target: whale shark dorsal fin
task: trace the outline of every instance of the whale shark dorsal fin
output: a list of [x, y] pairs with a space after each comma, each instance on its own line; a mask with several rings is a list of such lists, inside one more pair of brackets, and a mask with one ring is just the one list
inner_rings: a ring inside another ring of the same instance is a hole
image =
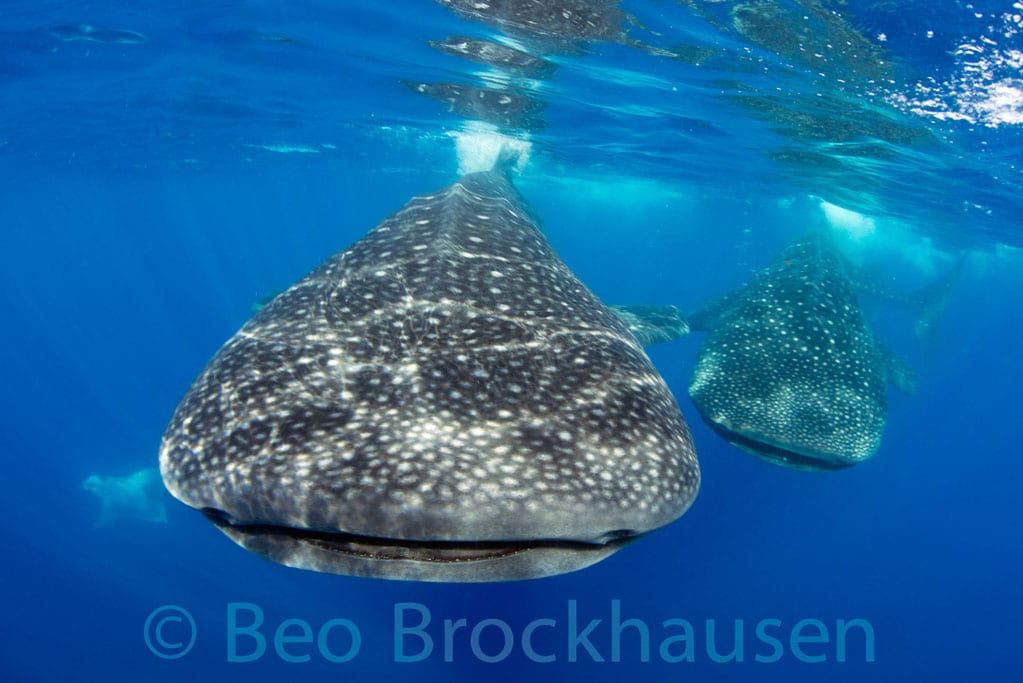
[[970, 254], [966, 252], [960, 255], [952, 267], [932, 282], [912, 292], [902, 292], [885, 285], [879, 278], [878, 274], [867, 268], [861, 267], [851, 270], [850, 284], [858, 294], [865, 294], [882, 301], [900, 306], [908, 310], [912, 316], [913, 329], [918, 339], [926, 341], [934, 337], [950, 300], [963, 276]]
[[510, 175], [511, 170], [520, 162], [521, 152], [522, 151], [509, 144], [503, 145], [493, 166], [491, 171], [500, 173], [506, 176]]

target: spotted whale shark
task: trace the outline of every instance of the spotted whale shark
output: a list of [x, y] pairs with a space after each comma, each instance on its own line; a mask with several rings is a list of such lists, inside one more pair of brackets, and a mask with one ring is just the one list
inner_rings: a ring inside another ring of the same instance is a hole
[[288, 566], [340, 574], [410, 580], [469, 582], [527, 579], [577, 570], [604, 559], [634, 539], [681, 517], [698, 493], [699, 469], [689, 429], [676, 401], [628, 328], [565, 265], [543, 236], [529, 207], [501, 168], [468, 175], [441, 190], [418, 197], [260, 309], [216, 354], [179, 403], [162, 440], [160, 464], [165, 485], [176, 498], [201, 512], [242, 547]]
[[887, 383], [912, 392], [916, 376], [870, 331], [855, 295], [847, 264], [826, 233], [813, 233], [786, 246], [774, 261], [744, 284], [690, 316], [691, 329], [709, 331], [698, 356], [688, 393], [705, 422], [735, 446], [770, 461], [798, 469], [833, 470], [857, 464], [871, 457], [878, 450], [887, 418]]

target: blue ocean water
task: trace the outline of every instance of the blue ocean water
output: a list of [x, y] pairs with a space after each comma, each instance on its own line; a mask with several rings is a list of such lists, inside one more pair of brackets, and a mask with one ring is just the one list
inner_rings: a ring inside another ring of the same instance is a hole
[[[6, 543], [0, 677], [12, 681], [117, 680], [496, 680], [903, 681], [1018, 681], [1023, 547], [1016, 504], [1023, 473], [1017, 449], [1022, 368], [1015, 336], [1023, 331], [1021, 159], [1023, 155], [1023, 4], [1010, 2], [733, 1], [669, 0], [455, 3], [430, 2], [7, 2], [0, 9], [0, 216], [5, 246], [0, 288], [4, 309], [0, 506]], [[960, 266], [933, 329], [915, 334], [916, 308], [873, 295], [862, 299], [871, 325], [921, 376], [915, 396], [891, 390], [887, 430], [877, 456], [855, 468], [829, 473], [794, 472], [751, 457], [724, 442], [702, 422], [686, 393], [702, 334], [648, 350], [692, 427], [704, 479], [696, 503], [680, 520], [581, 572], [531, 582], [472, 585], [407, 583], [317, 574], [278, 566], [239, 549], [199, 514], [157, 490], [166, 523], [123, 504], [119, 517], [101, 521], [101, 498], [82, 486], [91, 475], [113, 479], [156, 466], [161, 435], [178, 401], [213, 353], [247, 320], [256, 301], [287, 286], [407, 202], [487, 163], [502, 140], [529, 156], [515, 182], [542, 220], [547, 237], [574, 272], [606, 302], [674, 304], [689, 312], [749, 278], [789, 241], [824, 224], [879, 287], [912, 296]], [[542, 78], [516, 75], [440, 52], [427, 42], [451, 35], [486, 39], [542, 56], [556, 67]], [[416, 85], [461, 84], [515, 97], [524, 109], [481, 108], [418, 93]], [[507, 17], [552, 6], [566, 21], [544, 27]], [[601, 19], [582, 31], [566, 19], [586, 11]], [[446, 645], [444, 621], [467, 620]]]

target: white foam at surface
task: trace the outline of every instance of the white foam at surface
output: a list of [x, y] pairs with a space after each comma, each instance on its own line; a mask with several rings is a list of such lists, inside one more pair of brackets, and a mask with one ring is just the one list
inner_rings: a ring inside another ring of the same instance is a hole
[[891, 271], [900, 273], [900, 279], [917, 280], [909, 287], [916, 288], [951, 268], [959, 255], [947, 252], [939, 248], [930, 237], [915, 232], [910, 225], [891, 218], [875, 219], [819, 199], [820, 206], [827, 222], [834, 232], [837, 239], [836, 244], [845, 257], [856, 266], [872, 263], [887, 263]]
[[820, 206], [829, 224], [832, 228], [845, 233], [852, 239], [861, 240], [875, 233], [876, 229], [876, 222], [871, 218], [859, 213], [822, 200]]
[[964, 37], [955, 52], [956, 70], [945, 80], [929, 79], [916, 85], [911, 92], [894, 94], [889, 98], [892, 104], [915, 114], [940, 120], [961, 121], [993, 128], [1023, 123], [1023, 51], [1012, 45], [1023, 33], [1023, 1], [1012, 4], [1012, 10], [1001, 15], [1001, 21], [991, 26], [988, 34], [976, 37]]
[[517, 153], [517, 159], [511, 170], [521, 172], [528, 163], [532, 147], [531, 141], [505, 135], [492, 125], [478, 122], [468, 122], [463, 130], [448, 133], [454, 139], [458, 163], [458, 171], [461, 176], [467, 173], [491, 170], [498, 159], [503, 149], [507, 148]]

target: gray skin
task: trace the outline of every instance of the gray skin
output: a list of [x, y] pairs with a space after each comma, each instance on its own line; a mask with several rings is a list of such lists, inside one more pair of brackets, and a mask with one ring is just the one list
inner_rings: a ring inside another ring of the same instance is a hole
[[215, 356], [181, 401], [163, 437], [160, 460], [164, 482], [174, 497], [199, 510], [241, 546], [286, 565], [339, 574], [409, 580], [470, 582], [527, 579], [578, 570], [609, 556], [631, 540], [681, 517], [698, 492], [699, 470], [689, 430], [673, 396], [629, 330], [571, 272], [550, 247], [505, 173], [496, 170], [468, 175], [435, 193], [415, 198], [347, 250], [336, 255], [260, 310]]
[[689, 392], [704, 421], [732, 444], [752, 454], [778, 464], [805, 470], [832, 470], [850, 466], [870, 458], [878, 449], [887, 417], [887, 382], [891, 379], [904, 387], [910, 384], [913, 376], [876, 338], [866, 324], [849, 279], [846, 264], [825, 234], [813, 234], [786, 247], [769, 266], [753, 276], [746, 284], [689, 317], [693, 330], [710, 330], [700, 350]]

